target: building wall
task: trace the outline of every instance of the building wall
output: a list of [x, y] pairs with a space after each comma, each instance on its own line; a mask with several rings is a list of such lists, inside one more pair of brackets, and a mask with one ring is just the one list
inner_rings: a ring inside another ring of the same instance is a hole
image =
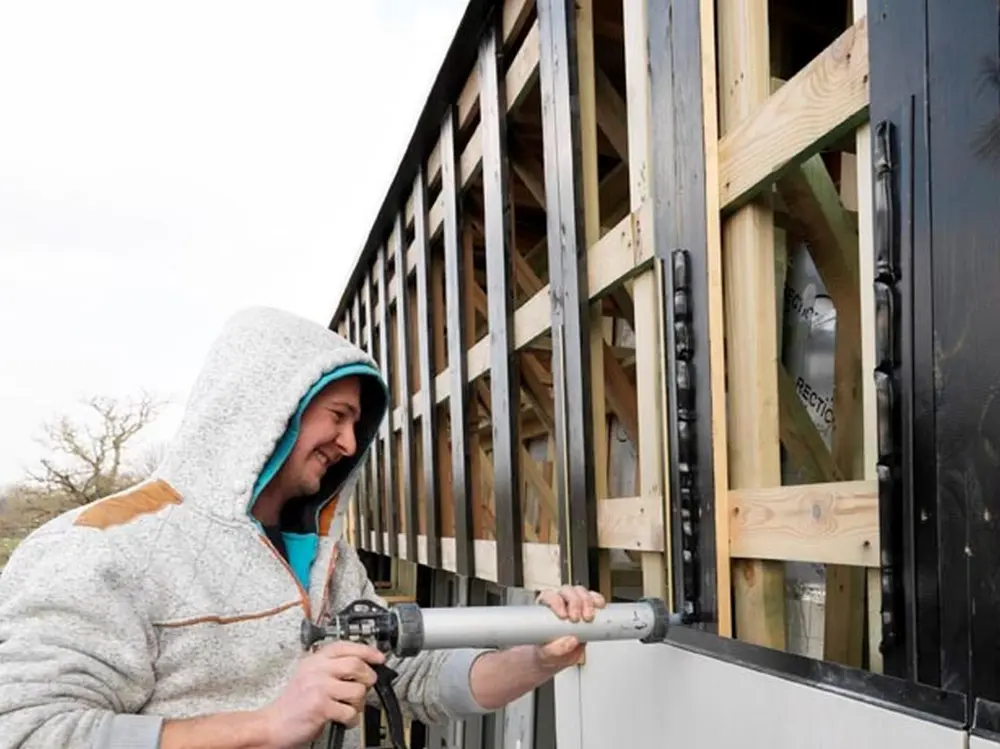
[[[964, 749], [968, 737], [962, 727], [950, 726], [895, 710], [877, 707], [864, 701], [666, 644], [658, 645], [624, 642], [589, 644], [586, 666], [560, 676], [555, 684], [557, 712], [579, 715], [579, 730], [567, 717], [559, 721], [558, 747], [578, 749], [604, 749], [608, 747], [662, 747], [692, 749], [724, 747], [761, 747], [780, 749]], [[981, 749], [1000, 745], [978, 742]]]

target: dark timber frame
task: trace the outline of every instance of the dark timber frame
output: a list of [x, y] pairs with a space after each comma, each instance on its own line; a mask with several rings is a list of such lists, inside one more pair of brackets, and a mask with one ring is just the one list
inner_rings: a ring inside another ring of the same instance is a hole
[[587, 257], [584, 234], [579, 120], [572, 115], [579, 109], [577, 46], [574, 18], [575, 0], [537, 0], [540, 48], [540, 79], [542, 106], [548, 258], [551, 287], [552, 374], [555, 406], [555, 439], [556, 451], [554, 492], [568, 500], [560, 504], [560, 552], [563, 582], [598, 589], [597, 518], [593, 470], [593, 442], [590, 389], [586, 379], [590, 359], [589, 304], [587, 281]]
[[481, 90], [483, 196], [490, 339], [490, 378], [493, 419], [493, 456], [497, 545], [496, 558], [498, 583], [507, 586], [523, 585], [523, 562], [520, 552], [522, 537], [521, 489], [516, 479], [519, 451], [518, 395], [520, 391], [519, 376], [514, 343], [514, 323], [512, 297], [511, 240], [508, 169], [505, 148], [507, 141], [506, 109], [503, 105], [506, 95], [501, 73], [503, 69], [501, 15], [492, 10], [491, 19], [482, 38], [478, 67]]
[[[421, 388], [420, 411], [422, 427], [423, 463], [421, 472], [425, 495], [425, 533], [427, 541], [427, 563], [434, 568], [440, 565], [440, 521], [437, 464], [435, 449], [435, 437], [437, 433], [437, 408], [435, 402], [431, 358], [431, 332], [434, 322], [431, 310], [429, 277], [431, 264], [426, 224], [426, 182], [424, 170], [420, 168], [414, 189], [414, 212], [415, 242], [417, 258], [418, 340]], [[417, 517], [418, 506], [414, 499], [414, 513], [411, 517]], [[412, 553], [411, 559], [416, 559], [416, 545]], [[411, 523], [410, 527], [416, 530], [416, 523]]]
[[[883, 537], [882, 568], [882, 631], [885, 672], [934, 684], [940, 680], [938, 597], [936, 503], [916, 498], [916, 481], [936, 485], [933, 450], [934, 412], [917, 404], [934, 402], [931, 369], [923, 370], [916, 364], [931, 365], [932, 346], [930, 316], [929, 200], [926, 155], [916, 144], [926, 140], [926, 102], [924, 91], [926, 68], [926, 12], [917, 12], [901, 30], [900, 8], [880, 5], [871, 29], [873, 139], [875, 246], [876, 371], [872, 373], [882, 396], [878, 413], [880, 522]], [[915, 522], [922, 512], [930, 522]], [[925, 302], [915, 305], [918, 291]], [[931, 430], [915, 427], [922, 422]]]
[[[393, 416], [389, 414], [383, 422], [382, 431], [381, 455], [384, 465], [384, 489], [387, 500], [386, 508], [385, 527], [388, 535], [386, 549], [390, 557], [397, 557], [399, 552], [396, 520], [399, 516], [391, 499], [395, 494], [396, 481]], [[389, 385], [390, 391], [394, 391], [393, 380], [395, 369], [391, 364], [393, 358], [389, 344], [388, 285], [387, 280], [387, 252], [384, 243], [378, 250], [378, 259], [379, 297], [381, 306], [380, 327], [380, 347], [381, 359], [380, 364], [383, 375]], [[380, 538], [376, 541], [377, 547], [381, 547], [382, 542]]]
[[[364, 476], [366, 489], [364, 494], [368, 523], [365, 527], [369, 529], [375, 534], [375, 543], [374, 550], [382, 554], [381, 509], [381, 494], [378, 490], [378, 445], [371, 450]], [[372, 297], [371, 292], [372, 284], [370, 275], [365, 277], [362, 295], [362, 302], [364, 306], [364, 320], [365, 332], [363, 340], [365, 349], [369, 355], [374, 356], [375, 344], [373, 330]]]
[[[697, 621], [670, 634], [672, 644], [951, 724], [963, 722], [982, 736], [1000, 736], [1000, 552], [995, 541], [1000, 514], [1000, 384], [994, 363], [1000, 263], [997, 177], [1000, 173], [1000, 18], [995, 0], [853, 0], [845, 17], [816, 10], [802, 36], [785, 0], [471, 0], [330, 326], [378, 357], [394, 400], [357, 491], [352, 536], [363, 550], [419, 564], [423, 596], [460, 605], [455, 589], [492, 590], [491, 601], [564, 583], [587, 585], [624, 600], [660, 594]], [[783, 328], [816, 311], [788, 293], [791, 257], [804, 248], [837, 318], [830, 395], [810, 391], [782, 347]], [[788, 632], [786, 582], [799, 565], [821, 565], [826, 606], [821, 656], [795, 654]], [[475, 745], [497, 726], [486, 719], [467, 727]]]
[[895, 540], [902, 557], [896, 568], [903, 577], [901, 599], [892, 613], [901, 619], [902, 635], [885, 668], [898, 675], [967, 694], [967, 718], [976, 733], [995, 738], [1000, 726], [1000, 635], [995, 624], [1000, 616], [1000, 596], [995, 582], [1000, 559], [995, 538], [1000, 502], [995, 443], [1000, 432], [995, 352], [1000, 223], [996, 199], [1000, 165], [996, 136], [1000, 119], [1000, 15], [996, 3], [974, 0], [958, 5], [929, 0], [908, 4], [879, 0], [872, 9], [872, 118], [893, 149], [884, 174], [884, 193], [899, 215], [884, 225], [884, 245], [899, 250], [898, 272], [884, 275], [896, 285], [900, 299], [900, 432], [895, 445], [902, 469], [899, 499], [902, 518]]
[[701, 59], [701, 21], [698, 3], [672, 1], [646, 4], [650, 31], [651, 159], [657, 210], [654, 222], [657, 254], [664, 272], [664, 294], [669, 433], [674, 606], [677, 610], [710, 623], [717, 620], [715, 563], [715, 515], [712, 437], [712, 399], [708, 304], [708, 239], [706, 232], [705, 170]]
[[407, 268], [404, 253], [404, 228], [402, 212], [396, 214], [395, 227], [391, 238], [396, 272], [397, 368], [399, 387], [399, 399], [403, 425], [400, 438], [401, 450], [401, 473], [403, 505], [405, 509], [406, 529], [406, 559], [411, 562], [417, 558], [417, 519], [419, 515], [415, 482], [412, 420], [412, 394], [410, 382], [410, 355], [411, 351], [409, 317], [410, 312], [408, 274], [399, 270]]
[[456, 573], [464, 577], [472, 576], [473, 571], [474, 551], [472, 521], [472, 481], [469, 454], [469, 399], [468, 369], [465, 352], [469, 342], [465, 323], [466, 295], [463, 281], [465, 268], [460, 242], [462, 226], [459, 222], [460, 213], [458, 203], [459, 182], [455, 139], [456, 119], [455, 107], [449, 106], [441, 124], [441, 175], [445, 214], [443, 223], [446, 287], [446, 315], [448, 322], [447, 344], [450, 375], [450, 419], [452, 490], [456, 547], [455, 555]]
[[[371, 510], [370, 505], [371, 497], [366, 487], [366, 468], [364, 468], [359, 476], [357, 493], [358, 497], [358, 504], [363, 520], [357, 524], [354, 535], [356, 542], [360, 541], [362, 529], [370, 527]], [[355, 345], [361, 345], [359, 332], [360, 328], [360, 307], [358, 295], [355, 294], [352, 307], [347, 320], [346, 338]]]

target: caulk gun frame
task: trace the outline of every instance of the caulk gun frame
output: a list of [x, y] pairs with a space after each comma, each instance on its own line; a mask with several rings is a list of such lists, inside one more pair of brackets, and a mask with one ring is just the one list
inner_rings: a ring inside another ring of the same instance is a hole
[[394, 605], [389, 612], [395, 621], [393, 652], [404, 657], [426, 650], [461, 648], [502, 648], [520, 645], [540, 645], [566, 635], [572, 635], [582, 642], [630, 639], [648, 643], [664, 642], [671, 625], [683, 623], [681, 615], [671, 615], [663, 599], [647, 598], [633, 603], [613, 603], [597, 610], [591, 622], [574, 622], [559, 617], [547, 607], [539, 605], [515, 606], [482, 606], [422, 609], [418, 604], [406, 603]]
[[307, 619], [302, 624], [302, 643], [308, 648], [325, 639], [368, 642], [384, 652], [406, 657], [427, 650], [466, 648], [488, 649], [545, 643], [569, 634], [584, 642], [618, 640], [637, 640], [644, 643], [664, 642], [671, 625], [687, 623], [682, 615], [670, 613], [664, 601], [658, 598], [644, 598], [634, 603], [611, 603], [597, 610], [592, 620], [574, 622], [559, 617], [547, 607], [540, 605], [514, 606], [468, 606], [425, 609], [414, 603], [400, 603], [386, 609], [370, 601], [356, 601], [334, 616], [327, 627], [316, 626]]

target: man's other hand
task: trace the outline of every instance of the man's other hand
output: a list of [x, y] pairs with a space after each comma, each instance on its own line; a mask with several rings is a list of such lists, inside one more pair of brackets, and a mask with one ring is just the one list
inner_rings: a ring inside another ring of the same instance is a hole
[[[592, 621], [596, 610], [605, 607], [606, 602], [601, 594], [579, 586], [566, 585], [557, 589], [544, 591], [538, 597], [537, 602], [547, 606], [559, 617], [573, 622]], [[567, 636], [555, 640], [537, 649], [537, 657], [540, 663], [545, 669], [556, 672], [581, 662], [585, 654], [585, 645], [572, 636]]]
[[367, 692], [376, 683], [376, 675], [371, 666], [384, 663], [384, 655], [374, 648], [350, 642], [335, 642], [307, 655], [301, 660], [290, 682], [274, 702], [261, 710], [263, 720], [271, 748], [282, 749], [301, 746], [315, 739], [328, 722], [337, 722], [351, 729], [358, 724], [364, 707]]

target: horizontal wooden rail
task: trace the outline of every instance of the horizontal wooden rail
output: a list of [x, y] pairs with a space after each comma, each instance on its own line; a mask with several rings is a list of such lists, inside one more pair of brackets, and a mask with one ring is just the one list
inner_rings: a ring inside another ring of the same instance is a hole
[[749, 558], [808, 562], [838, 565], [878, 567], [880, 545], [877, 489], [875, 481], [863, 480], [751, 489], [730, 490], [729, 495], [730, 521], [730, 553], [733, 558]]
[[866, 120], [869, 100], [868, 72], [867, 17], [863, 17], [811, 62], [768, 98], [755, 113], [741, 122], [720, 140], [718, 152], [720, 203], [723, 212], [732, 211], [749, 201], [791, 166], [806, 159]]
[[[730, 491], [730, 553], [733, 558], [754, 558], [871, 567], [878, 566], [879, 533], [876, 489], [874, 481], [849, 481], [830, 483]], [[658, 497], [606, 498], [598, 502], [598, 538], [600, 547], [644, 551], [663, 551], [663, 531], [662, 500]], [[522, 547], [525, 583], [529, 588], [560, 584], [559, 544], [524, 543]], [[475, 576], [496, 582], [495, 542], [481, 539], [475, 541]], [[455, 538], [445, 537], [441, 539], [441, 564], [444, 569], [455, 571]], [[427, 564], [426, 535], [417, 539], [417, 562]], [[405, 535], [399, 534], [400, 558], [408, 559]], [[388, 546], [388, 535], [383, 533], [384, 545]]]
[[[523, 564], [524, 587], [531, 589], [540, 589], [560, 586], [561, 574], [558, 544], [527, 542], [521, 544]], [[496, 541], [491, 540], [475, 539], [474, 544], [474, 554], [473, 573], [476, 578], [497, 583]], [[455, 537], [446, 537], [440, 538], [441, 550], [441, 569], [453, 572], [457, 571], [455, 547]], [[427, 537], [420, 534], [417, 538], [417, 563], [427, 564]], [[405, 534], [398, 534], [399, 558], [414, 561], [409, 558]], [[383, 544], [388, 545], [388, 534], [383, 534]], [[374, 543], [374, 535], [372, 532], [369, 542]]]

